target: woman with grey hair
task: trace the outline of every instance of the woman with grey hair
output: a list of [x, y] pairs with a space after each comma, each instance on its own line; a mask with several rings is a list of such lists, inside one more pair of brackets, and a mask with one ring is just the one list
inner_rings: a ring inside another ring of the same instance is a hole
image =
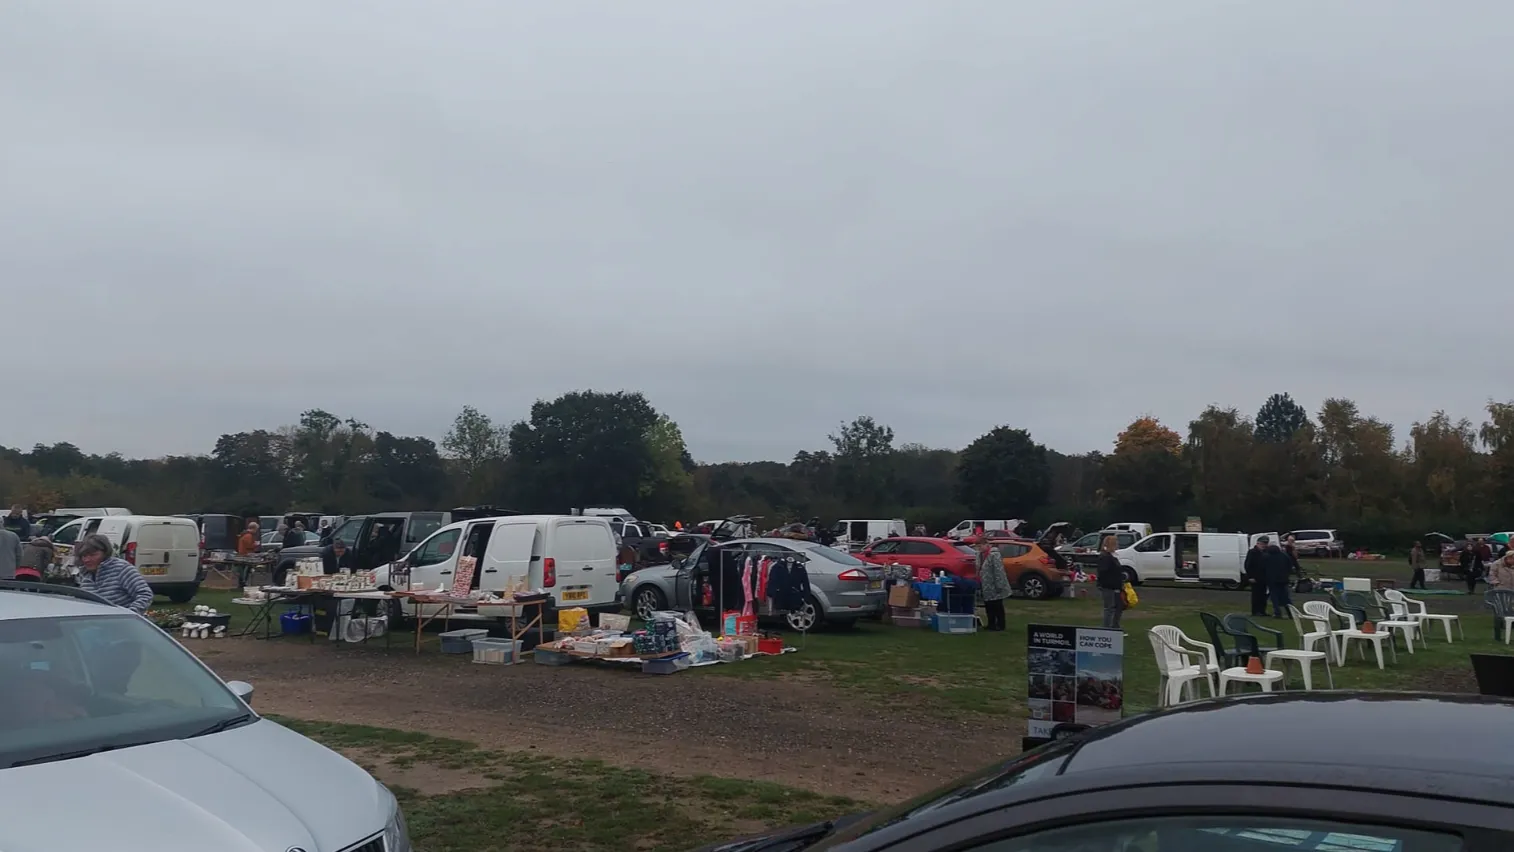
[[113, 545], [104, 535], [93, 534], [85, 537], [74, 546], [73, 555], [79, 569], [78, 584], [80, 588], [94, 593], [114, 605], [129, 609], [139, 614], [146, 612], [153, 600], [153, 591], [134, 565], [113, 555]]

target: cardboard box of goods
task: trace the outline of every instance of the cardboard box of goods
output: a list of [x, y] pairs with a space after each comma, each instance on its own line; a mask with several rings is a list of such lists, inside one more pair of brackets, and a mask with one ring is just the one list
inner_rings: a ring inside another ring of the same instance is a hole
[[888, 602], [891, 607], [912, 608], [919, 606], [919, 595], [912, 585], [906, 584], [897, 584], [890, 588]]

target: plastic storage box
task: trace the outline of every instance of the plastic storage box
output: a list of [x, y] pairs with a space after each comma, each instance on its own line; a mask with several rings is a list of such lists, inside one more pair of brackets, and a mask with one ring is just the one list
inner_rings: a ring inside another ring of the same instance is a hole
[[280, 625], [282, 633], [286, 635], [300, 635], [310, 632], [312, 625], [312, 619], [308, 614], [297, 612], [286, 612], [280, 615]]
[[650, 674], [672, 674], [690, 667], [692, 660], [688, 653], [681, 653], [674, 656], [642, 661], [642, 672]]
[[968, 615], [940, 613], [934, 616], [935, 628], [938, 633], [959, 634], [975, 633], [977, 628], [976, 615]]
[[537, 664], [551, 666], [563, 666], [573, 662], [574, 658], [569, 654], [563, 651], [538, 647], [533, 653], [533, 659]]
[[477, 638], [472, 640], [471, 645], [474, 663], [494, 665], [504, 665], [514, 663], [520, 652], [520, 641], [508, 639]]
[[487, 638], [488, 634], [487, 629], [462, 629], [441, 633], [441, 652], [445, 654], [472, 654], [472, 640]]

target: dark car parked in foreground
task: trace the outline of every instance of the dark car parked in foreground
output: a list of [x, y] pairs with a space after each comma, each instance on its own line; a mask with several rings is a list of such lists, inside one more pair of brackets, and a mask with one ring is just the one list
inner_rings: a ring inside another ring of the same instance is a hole
[[878, 813], [705, 848], [725, 852], [794, 852], [799, 849], [908, 852], [1405, 852], [1505, 852], [1514, 848], [1514, 701], [1470, 695], [1317, 692], [1269, 694], [1194, 703], [1100, 727], [1058, 741], [901, 806]]

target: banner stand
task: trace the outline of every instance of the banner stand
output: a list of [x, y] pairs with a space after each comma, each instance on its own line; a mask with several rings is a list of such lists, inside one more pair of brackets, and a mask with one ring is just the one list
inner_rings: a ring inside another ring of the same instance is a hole
[[1032, 625], [1028, 627], [1027, 643], [1028, 711], [1027, 735], [1022, 742], [1022, 748], [1028, 750], [1052, 741], [1058, 735], [1114, 722], [1123, 718], [1123, 668], [1124, 634], [1122, 630], [1064, 625]]

